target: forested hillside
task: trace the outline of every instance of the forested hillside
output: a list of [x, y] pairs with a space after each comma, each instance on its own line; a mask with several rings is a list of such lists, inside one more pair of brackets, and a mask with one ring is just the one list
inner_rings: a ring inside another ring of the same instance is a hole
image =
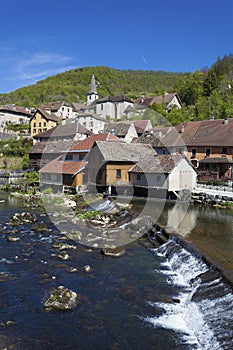
[[201, 69], [192, 73], [177, 73], [157, 71], [131, 70], [120, 70], [101, 66], [80, 68], [52, 76], [33, 85], [19, 89], [12, 93], [0, 95], [0, 104], [13, 103], [20, 106], [36, 107], [44, 103], [52, 101], [64, 101], [68, 103], [77, 102], [85, 102], [92, 74], [94, 74], [96, 79], [98, 92], [100, 98], [107, 95], [113, 95], [126, 94], [133, 99], [141, 95], [156, 95], [161, 94], [165, 91], [178, 93], [183, 103], [183, 108], [166, 113], [163, 106], [153, 106], [154, 110], [163, 115], [173, 124], [179, 123], [185, 120], [190, 120], [207, 119], [211, 116], [218, 118], [229, 118], [233, 117], [233, 54], [218, 59], [210, 68]]

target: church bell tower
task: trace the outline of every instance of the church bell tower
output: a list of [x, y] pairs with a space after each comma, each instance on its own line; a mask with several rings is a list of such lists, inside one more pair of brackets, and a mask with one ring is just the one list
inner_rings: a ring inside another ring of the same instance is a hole
[[95, 77], [93, 73], [90, 86], [90, 90], [88, 94], [87, 95], [87, 105], [89, 105], [97, 99], [98, 99], [98, 95], [96, 86]]

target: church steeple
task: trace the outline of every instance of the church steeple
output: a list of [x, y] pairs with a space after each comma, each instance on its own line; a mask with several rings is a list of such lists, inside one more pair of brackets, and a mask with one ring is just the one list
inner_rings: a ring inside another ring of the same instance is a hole
[[90, 86], [90, 90], [87, 96], [87, 105], [91, 104], [91, 103], [97, 99], [98, 99], [98, 95], [96, 86], [95, 77], [93, 73]]

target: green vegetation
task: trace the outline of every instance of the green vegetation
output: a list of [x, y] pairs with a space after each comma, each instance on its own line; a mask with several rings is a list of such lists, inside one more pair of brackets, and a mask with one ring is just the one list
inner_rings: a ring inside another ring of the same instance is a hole
[[[7, 94], [0, 94], [0, 104], [12, 103], [22, 106], [37, 107], [45, 103], [53, 101], [64, 101], [68, 103], [77, 102], [85, 102], [92, 74], [94, 74], [96, 79], [98, 92], [100, 98], [107, 95], [114, 95], [127, 94], [128, 97], [134, 99], [142, 95], [161, 95], [164, 91], [171, 92], [177, 92], [183, 104], [183, 108], [180, 110], [174, 109], [167, 114], [164, 106], [152, 106], [152, 110], [165, 117], [168, 122], [174, 125], [184, 121], [209, 119], [210, 115], [216, 118], [231, 118], [233, 114], [233, 53], [218, 59], [210, 68], [201, 69], [194, 72], [178, 73], [158, 71], [130, 70], [122, 70], [101, 66], [80, 68], [72, 70], [52, 76], [33, 85], [22, 88]], [[141, 117], [152, 119], [153, 125], [160, 125], [155, 113]]]
[[85, 210], [80, 210], [77, 214], [78, 218], [85, 220], [90, 220], [95, 218], [96, 216], [97, 215], [102, 213], [99, 211], [94, 210], [92, 211], [88, 211], [88, 212]]
[[29, 151], [32, 146], [32, 140], [27, 138], [22, 138], [22, 137], [18, 140], [14, 138], [7, 139], [9, 140], [0, 141], [0, 153], [2, 157], [10, 157], [17, 156], [22, 157]]

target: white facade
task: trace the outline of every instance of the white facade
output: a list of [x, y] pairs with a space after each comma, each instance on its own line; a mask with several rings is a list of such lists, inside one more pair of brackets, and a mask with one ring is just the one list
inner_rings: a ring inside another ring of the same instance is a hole
[[45, 109], [46, 112], [50, 114], [52, 113], [54, 114], [58, 117], [64, 120], [69, 118], [73, 118], [76, 114], [73, 112], [73, 108], [71, 106], [63, 105], [56, 111], [54, 111], [52, 112], [51, 109]]
[[126, 115], [126, 110], [128, 106], [133, 106], [133, 103], [126, 101], [114, 102], [108, 101], [104, 101], [102, 102], [97, 102], [93, 105], [92, 106], [88, 106], [88, 112], [96, 114], [101, 115], [101, 117], [105, 119], [108, 118], [112, 120], [116, 119], [119, 120], [125, 115]]
[[104, 130], [105, 125], [107, 124], [106, 120], [99, 118], [98, 117], [91, 114], [81, 114], [83, 115], [78, 115], [76, 119], [77, 121], [78, 119], [79, 123], [91, 131], [95, 134], [102, 133]]
[[30, 118], [23, 115], [14, 114], [10, 112], [0, 112], [0, 132], [6, 132], [8, 123], [9, 124], [29, 124]]
[[143, 173], [133, 173], [135, 172], [130, 173], [130, 181], [133, 185], [138, 186], [144, 186], [157, 188], [161, 189], [165, 189], [171, 192], [176, 191], [178, 192], [184, 189], [191, 190], [196, 187], [197, 176], [196, 172], [187, 160], [183, 158], [176, 164], [170, 173], [161, 172], [151, 173], [141, 172]]

